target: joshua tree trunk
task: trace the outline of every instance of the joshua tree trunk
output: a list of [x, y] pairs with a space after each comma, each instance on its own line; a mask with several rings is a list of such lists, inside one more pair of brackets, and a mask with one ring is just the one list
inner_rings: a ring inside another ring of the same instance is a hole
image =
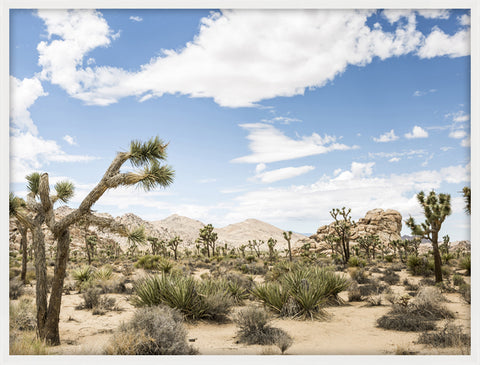
[[442, 266], [441, 258], [439, 250], [438, 241], [438, 231], [433, 231], [432, 234], [432, 241], [433, 253], [435, 265], [435, 280], [437, 283], [442, 282], [443, 279], [442, 276], [441, 264]]
[[22, 263], [21, 280], [25, 285], [26, 283], [26, 276], [27, 266], [28, 256], [27, 239], [27, 235], [28, 229], [20, 223], [19, 222], [17, 226], [21, 235], [21, 239], [20, 246], [22, 254]]
[[36, 296], [37, 318], [37, 327], [38, 335], [41, 339], [45, 338], [45, 323], [47, 316], [47, 283], [46, 272], [47, 274], [45, 251], [44, 235], [40, 224], [36, 224], [32, 232], [32, 239], [34, 248], [36, 279]]

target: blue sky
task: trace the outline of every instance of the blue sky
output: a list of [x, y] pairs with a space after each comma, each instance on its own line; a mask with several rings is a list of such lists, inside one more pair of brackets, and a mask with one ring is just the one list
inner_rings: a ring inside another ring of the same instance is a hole
[[406, 219], [410, 214], [420, 220], [422, 214], [414, 195], [420, 190], [450, 193], [454, 212], [446, 221], [440, 234], [449, 234], [452, 239], [469, 239], [470, 218], [464, 214], [460, 190], [470, 183], [470, 17], [466, 10], [381, 11], [311, 11], [123, 10], [44, 11], [10, 10], [10, 60], [11, 90], [10, 132], [11, 191], [25, 195], [25, 175], [33, 171], [48, 171], [52, 183], [67, 178], [78, 187], [70, 205], [75, 207], [103, 175], [117, 151], [126, 150], [131, 139], [147, 139], [156, 135], [169, 142], [168, 163], [177, 171], [173, 186], [147, 193], [132, 188], [109, 191], [94, 207], [115, 216], [131, 212], [151, 221], [176, 213], [222, 227], [252, 217], [296, 232], [313, 233], [319, 226], [330, 222], [329, 210], [336, 207], [349, 206], [356, 220], [373, 208], [398, 209]]

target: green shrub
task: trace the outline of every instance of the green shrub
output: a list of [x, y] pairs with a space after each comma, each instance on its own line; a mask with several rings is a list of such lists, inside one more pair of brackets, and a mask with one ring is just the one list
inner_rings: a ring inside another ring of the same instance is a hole
[[413, 275], [418, 276], [429, 276], [433, 275], [434, 269], [434, 265], [433, 261], [427, 259], [427, 258], [413, 255], [408, 257], [407, 266], [408, 271], [412, 273]]
[[206, 280], [198, 282], [192, 277], [175, 274], [164, 274], [149, 276], [135, 283], [134, 287], [135, 295], [132, 299], [133, 304], [137, 306], [151, 306], [163, 304], [181, 311], [187, 318], [194, 319], [204, 319], [219, 320], [224, 318], [229, 312], [233, 304], [233, 300], [227, 291], [225, 281], [220, 281]]
[[458, 274], [454, 274], [452, 278], [453, 284], [457, 286], [459, 286], [465, 283], [465, 282], [464, 278], [460, 275]]
[[263, 309], [255, 307], [249, 307], [242, 310], [235, 316], [235, 321], [239, 328], [237, 335], [239, 338], [239, 342], [249, 344], [270, 345], [275, 344], [279, 347], [283, 354], [291, 345], [293, 341], [291, 337], [281, 329], [272, 327], [269, 325], [270, 317]]
[[172, 262], [158, 255], [145, 255], [138, 259], [138, 260], [135, 264], [135, 268], [142, 268], [148, 270], [159, 270], [165, 273], [170, 273], [174, 265]]
[[470, 255], [467, 256], [461, 259], [460, 264], [460, 268], [464, 270], [466, 270], [466, 275], [469, 276], [471, 275], [471, 259]]
[[186, 338], [187, 332], [183, 325], [182, 316], [179, 312], [170, 308], [163, 306], [155, 306], [137, 310], [133, 318], [128, 324], [121, 326], [119, 330], [113, 337], [105, 352], [112, 355], [192, 355], [197, 353], [198, 351], [189, 345]]
[[392, 263], [394, 259], [394, 256], [390, 254], [385, 256], [385, 261], [389, 263]]
[[362, 259], [357, 256], [353, 256], [349, 258], [348, 263], [349, 267], [365, 267], [366, 265], [366, 261]]
[[306, 318], [313, 318], [325, 315], [322, 306], [328, 303], [335, 304], [341, 302], [337, 294], [349, 287], [349, 283], [346, 277], [338, 275], [331, 271], [326, 269], [315, 267], [309, 267], [295, 266], [292, 271], [287, 272], [280, 277], [278, 282], [259, 284], [252, 289], [252, 294], [261, 301], [268, 307], [282, 316], [286, 316]]
[[106, 281], [112, 278], [113, 270], [111, 266], [107, 265], [100, 268], [94, 272], [94, 278], [97, 280], [102, 281]]
[[363, 268], [355, 267], [353, 267], [348, 269], [348, 274], [350, 275], [351, 279], [355, 281], [360, 284], [364, 284], [370, 282], [370, 279], [367, 271]]
[[76, 283], [77, 287], [77, 289], [81, 290], [89, 286], [94, 278], [94, 272], [92, 267], [88, 265], [85, 265], [79, 268], [78, 268], [72, 272], [72, 276], [74, 279]]
[[84, 302], [75, 308], [78, 309], [92, 309], [98, 306], [100, 298], [101, 293], [101, 289], [92, 287], [86, 289], [84, 293], [82, 295]]

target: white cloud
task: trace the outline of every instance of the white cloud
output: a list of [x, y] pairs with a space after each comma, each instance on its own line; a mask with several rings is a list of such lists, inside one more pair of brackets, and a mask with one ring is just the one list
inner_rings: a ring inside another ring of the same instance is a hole
[[402, 18], [407, 18], [411, 16], [412, 16], [413, 12], [411, 10], [397, 9], [387, 9], [383, 10], [382, 15], [392, 24], [396, 23], [397, 22]]
[[262, 183], [270, 183], [291, 178], [302, 175], [306, 173], [315, 169], [313, 166], [302, 166], [300, 167], [289, 167], [263, 172], [256, 175], [255, 178], [259, 178]]
[[363, 217], [367, 210], [378, 208], [399, 210], [403, 217], [411, 215], [421, 218], [421, 210], [415, 195], [421, 190], [428, 191], [439, 188], [443, 182], [452, 183], [464, 183], [470, 180], [470, 166], [451, 166], [436, 170], [426, 170], [380, 177], [373, 176], [370, 170], [373, 165], [369, 164], [352, 165], [351, 169], [343, 172], [338, 177], [325, 176], [313, 184], [309, 185], [296, 185], [288, 187], [276, 188], [271, 187], [243, 194], [236, 199], [238, 204], [226, 215], [226, 219], [231, 222], [242, 220], [254, 216], [259, 219], [271, 222], [279, 221], [284, 222], [295, 220], [296, 221], [330, 222], [331, 218], [328, 213], [332, 208], [345, 206], [352, 208], [352, 216], [356, 219]]
[[435, 26], [432, 31], [427, 37], [417, 53], [420, 58], [431, 58], [440, 56], [459, 57], [470, 55], [470, 31], [466, 29], [458, 31], [458, 32], [452, 35], [445, 34], [442, 30]]
[[32, 119], [28, 109], [32, 106], [39, 97], [49, 95], [43, 89], [40, 81], [36, 77], [20, 80], [10, 75], [10, 119], [13, 125], [20, 130], [28, 132], [34, 135], [38, 135], [38, 130]]
[[423, 91], [419, 90], [416, 90], [413, 94], [413, 96], [420, 97], [418, 96], [423, 96], [429, 93], [433, 93], [437, 91], [436, 89], [430, 89], [428, 90]]
[[465, 14], [464, 15], [457, 17], [458, 22], [463, 26], [470, 26], [471, 22], [471, 19], [469, 15]]
[[461, 123], [466, 122], [470, 120], [470, 115], [464, 113], [466, 112], [462, 111], [459, 111], [459, 112], [451, 114], [450, 114], [453, 118], [452, 120], [457, 123]]
[[74, 139], [74, 138], [69, 135], [66, 135], [62, 138], [70, 145], [77, 145], [77, 144]]
[[427, 151], [422, 149], [423, 150], [411, 150], [399, 152], [374, 152], [376, 153], [369, 152], [369, 155], [368, 153], [369, 158], [377, 158], [375, 157], [386, 158], [405, 157], [409, 158], [416, 157], [423, 157], [427, 155]]
[[135, 22], [139, 22], [144, 21], [142, 20], [144, 19], [139, 16], [130, 16], [129, 19]]
[[398, 157], [392, 157], [392, 158], [387, 161], [389, 162], [399, 162], [401, 159]]
[[379, 137], [373, 137], [373, 140], [376, 142], [389, 142], [397, 140], [399, 137], [395, 135], [393, 128], [390, 132], [387, 132], [383, 134]]
[[469, 147], [471, 146], [471, 142], [470, 137], [468, 137], [464, 139], [461, 142], [461, 146], [464, 147]]
[[427, 138], [428, 136], [428, 132], [421, 127], [419, 126], [414, 126], [412, 132], [406, 133], [405, 136], [408, 139], [423, 138]]
[[355, 146], [351, 147], [344, 144], [336, 143], [336, 137], [327, 135], [323, 137], [314, 132], [311, 136], [303, 136], [298, 139], [293, 139], [287, 136], [281, 131], [269, 124], [261, 123], [254, 123], [252, 124], [243, 124], [239, 126], [249, 131], [247, 138], [250, 142], [249, 147], [253, 154], [233, 159], [231, 162], [248, 163], [265, 163], [288, 160], [330, 152], [336, 150], [348, 150], [357, 147]]
[[447, 19], [450, 17], [450, 13], [448, 10], [444, 9], [424, 9], [422, 10], [417, 10], [418, 14], [424, 17], [424, 18], [433, 19]]
[[162, 55], [151, 59], [149, 63], [141, 66], [138, 73], [108, 66], [83, 68], [82, 61], [86, 54], [95, 48], [108, 46], [115, 36], [99, 11], [41, 11], [37, 13], [45, 22], [49, 36], [55, 35], [61, 38], [41, 42], [38, 46], [42, 76], [65, 89], [69, 94], [90, 104], [107, 105], [116, 102], [123, 97], [134, 95], [142, 101], [154, 96], [159, 97], [166, 93], [187, 95], [191, 97], [211, 97], [219, 105], [231, 107], [252, 106], [260, 101], [280, 96], [290, 96], [303, 94], [306, 88], [321, 87], [346, 70], [348, 65], [364, 66], [377, 57], [383, 59], [414, 52], [423, 39], [423, 34], [416, 29], [415, 13], [409, 13], [408, 17], [391, 32], [385, 32], [379, 27], [369, 28], [366, 22], [372, 11], [358, 10], [291, 10], [231, 10], [220, 12], [212, 12], [210, 16], [202, 19], [198, 35], [181, 50], [164, 50]]
[[454, 148], [449, 146], [448, 147], [446, 146], [442, 147], [440, 149], [445, 152], [450, 150]]
[[467, 134], [468, 133], [464, 130], [460, 129], [456, 130], [454, 130], [450, 132], [449, 136], [450, 138], [459, 139], [464, 138]]
[[261, 163], [257, 165], [255, 169], [255, 172], [258, 174], [266, 169], [266, 165], [263, 163]]
[[276, 117], [269, 119], [263, 119], [260, 121], [267, 123], [272, 123], [279, 122], [282, 124], [288, 125], [289, 124], [293, 122], [299, 122], [303, 121], [297, 118], [287, 117], [278, 116], [280, 117]]

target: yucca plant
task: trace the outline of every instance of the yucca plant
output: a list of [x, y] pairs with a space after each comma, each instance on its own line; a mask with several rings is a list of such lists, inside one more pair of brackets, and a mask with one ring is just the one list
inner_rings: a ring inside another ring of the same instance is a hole
[[286, 310], [286, 305], [289, 298], [289, 292], [283, 288], [281, 284], [275, 282], [269, 283], [268, 282], [263, 284], [259, 284], [252, 288], [251, 293], [258, 299], [267, 307], [280, 315], [285, 315], [284, 311]]
[[76, 282], [77, 286], [77, 288], [81, 290], [86, 285], [91, 282], [94, 277], [94, 271], [92, 267], [88, 265], [85, 265], [79, 268], [78, 268], [72, 272], [72, 276]]
[[113, 272], [113, 270], [111, 266], [107, 265], [96, 270], [94, 274], [95, 279], [105, 281], [103, 280], [107, 280], [111, 279]]

